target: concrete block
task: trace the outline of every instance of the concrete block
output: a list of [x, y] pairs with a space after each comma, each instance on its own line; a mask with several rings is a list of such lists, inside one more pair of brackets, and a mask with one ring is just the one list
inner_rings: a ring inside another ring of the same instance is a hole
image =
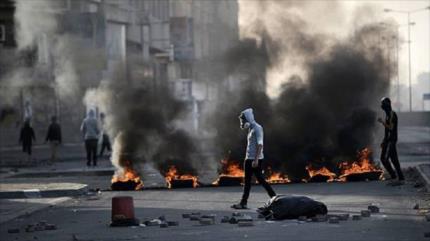
[[242, 220], [238, 222], [238, 226], [241, 227], [245, 227], [254, 226], [254, 225], [253, 221], [247, 221], [249, 220], [243, 221]]
[[13, 229], [8, 229], [8, 233], [18, 233], [21, 231], [17, 228], [11, 228]]
[[175, 221], [167, 221], [168, 226], [179, 226], [179, 222]]
[[352, 220], [356, 221], [361, 220], [361, 216], [359, 215], [353, 215], [352, 218]]
[[201, 218], [199, 222], [200, 222], [201, 225], [213, 225], [215, 223], [213, 219], [209, 218]]
[[27, 225], [25, 229], [26, 232], [34, 232], [35, 231], [35, 227], [32, 225]]
[[199, 221], [200, 219], [200, 215], [192, 215], [194, 214], [190, 215], [190, 220], [193, 221]]
[[341, 220], [337, 217], [330, 217], [328, 220], [329, 223], [334, 224], [338, 224], [340, 221]]
[[213, 219], [215, 221], [216, 220], [216, 216], [218, 215], [215, 214], [210, 214], [206, 215], [202, 215], [201, 218], [206, 218]]
[[232, 217], [229, 219], [229, 223], [232, 224], [237, 224], [238, 222], [238, 221], [237, 217]]
[[230, 219], [230, 217], [229, 216], [225, 216], [221, 219], [221, 223], [229, 223]]
[[371, 212], [368, 210], [362, 210], [361, 212], [361, 216], [364, 217], [370, 217], [371, 216]]
[[161, 221], [157, 219], [153, 219], [155, 220], [146, 221], [144, 224], [147, 226], [159, 226], [161, 223]]
[[374, 205], [370, 205], [369, 204], [368, 209], [371, 213], [379, 213], [380, 210], [378, 209], [380, 208]]
[[327, 219], [327, 215], [317, 215], [314, 217], [312, 217], [312, 221], [315, 222], [326, 222], [328, 218]]
[[350, 215], [348, 214], [339, 214], [338, 216], [341, 221], [347, 221], [348, 220]]
[[47, 224], [44, 226], [45, 230], [56, 230], [57, 228], [57, 226], [53, 224]]

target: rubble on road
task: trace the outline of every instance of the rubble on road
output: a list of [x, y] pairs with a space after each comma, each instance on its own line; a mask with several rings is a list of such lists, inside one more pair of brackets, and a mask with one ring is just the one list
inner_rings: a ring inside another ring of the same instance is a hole
[[201, 218], [199, 221], [200, 224], [203, 225], [213, 225], [215, 223], [214, 220], [215, 219], [209, 218]]
[[380, 210], [378, 209], [380, 208], [374, 205], [370, 205], [369, 204], [368, 209], [371, 213], [379, 213]]
[[330, 217], [328, 221], [330, 224], [338, 224], [340, 221], [341, 220], [337, 217]]
[[371, 212], [368, 210], [362, 210], [361, 212], [361, 216], [364, 217], [370, 217], [371, 216]]
[[8, 233], [20, 233], [20, 230], [17, 228], [11, 228], [13, 229], [8, 229]]
[[352, 220], [356, 221], [361, 220], [361, 215], [353, 215], [352, 218]]

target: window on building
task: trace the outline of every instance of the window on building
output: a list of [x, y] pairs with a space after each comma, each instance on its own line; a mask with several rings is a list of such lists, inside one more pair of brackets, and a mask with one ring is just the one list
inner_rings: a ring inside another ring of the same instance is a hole
[[5, 42], [6, 40], [6, 30], [5, 25], [0, 25], [0, 42]]

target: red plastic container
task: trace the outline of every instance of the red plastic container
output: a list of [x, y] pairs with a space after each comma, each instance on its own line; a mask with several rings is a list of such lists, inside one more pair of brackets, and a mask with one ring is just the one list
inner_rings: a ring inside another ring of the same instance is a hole
[[112, 209], [111, 226], [134, 226], [139, 225], [139, 221], [135, 218], [134, 211], [134, 207], [133, 198], [129, 196], [119, 196], [117, 197], [113, 197], [112, 200]]

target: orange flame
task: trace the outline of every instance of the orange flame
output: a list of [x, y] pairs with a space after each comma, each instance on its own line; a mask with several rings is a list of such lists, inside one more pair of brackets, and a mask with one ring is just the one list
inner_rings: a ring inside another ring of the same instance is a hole
[[[121, 182], [125, 182], [132, 181], [138, 184], [135, 189], [135, 190], [139, 190], [143, 188], [144, 186], [143, 182], [140, 177], [138, 173], [133, 169], [132, 169], [131, 165], [124, 167], [123, 172], [119, 172], [114, 174], [111, 180], [111, 183]], [[129, 161], [124, 162], [127, 163], [131, 164], [131, 162]]]
[[346, 176], [350, 174], [364, 173], [369, 172], [381, 172], [381, 174], [380, 178], [382, 178], [382, 170], [374, 165], [370, 159], [371, 152], [369, 148], [364, 148], [364, 149], [358, 152], [358, 161], [354, 162], [350, 164], [347, 162], [343, 162], [338, 166], [341, 170], [341, 174], [339, 177], [339, 181], [346, 181]]
[[285, 176], [279, 172], [273, 172], [269, 178], [267, 178], [267, 182], [272, 183], [278, 184], [283, 183], [289, 183], [292, 181], [286, 176]]
[[170, 166], [169, 170], [168, 171], [165, 175], [165, 179], [167, 183], [168, 188], [172, 188], [172, 184], [171, 184], [173, 180], [192, 180], [194, 188], [198, 186], [198, 178], [195, 176], [189, 174], [179, 175], [177, 170], [175, 166]]
[[335, 180], [336, 174], [332, 172], [325, 167], [319, 168], [321, 169], [316, 169], [311, 166], [311, 165], [307, 165], [309, 166], [306, 166], [306, 170], [307, 170], [310, 177], [311, 178], [318, 175], [327, 176], [328, 178], [327, 182], [331, 182]]
[[218, 185], [220, 178], [225, 176], [232, 177], [236, 177], [240, 178], [241, 176], [243, 179], [244, 175], [244, 171], [241, 169], [239, 164], [235, 163], [229, 163], [228, 160], [224, 159], [220, 161], [223, 165], [223, 169], [224, 171], [220, 174], [218, 179], [211, 184], [216, 185]]

